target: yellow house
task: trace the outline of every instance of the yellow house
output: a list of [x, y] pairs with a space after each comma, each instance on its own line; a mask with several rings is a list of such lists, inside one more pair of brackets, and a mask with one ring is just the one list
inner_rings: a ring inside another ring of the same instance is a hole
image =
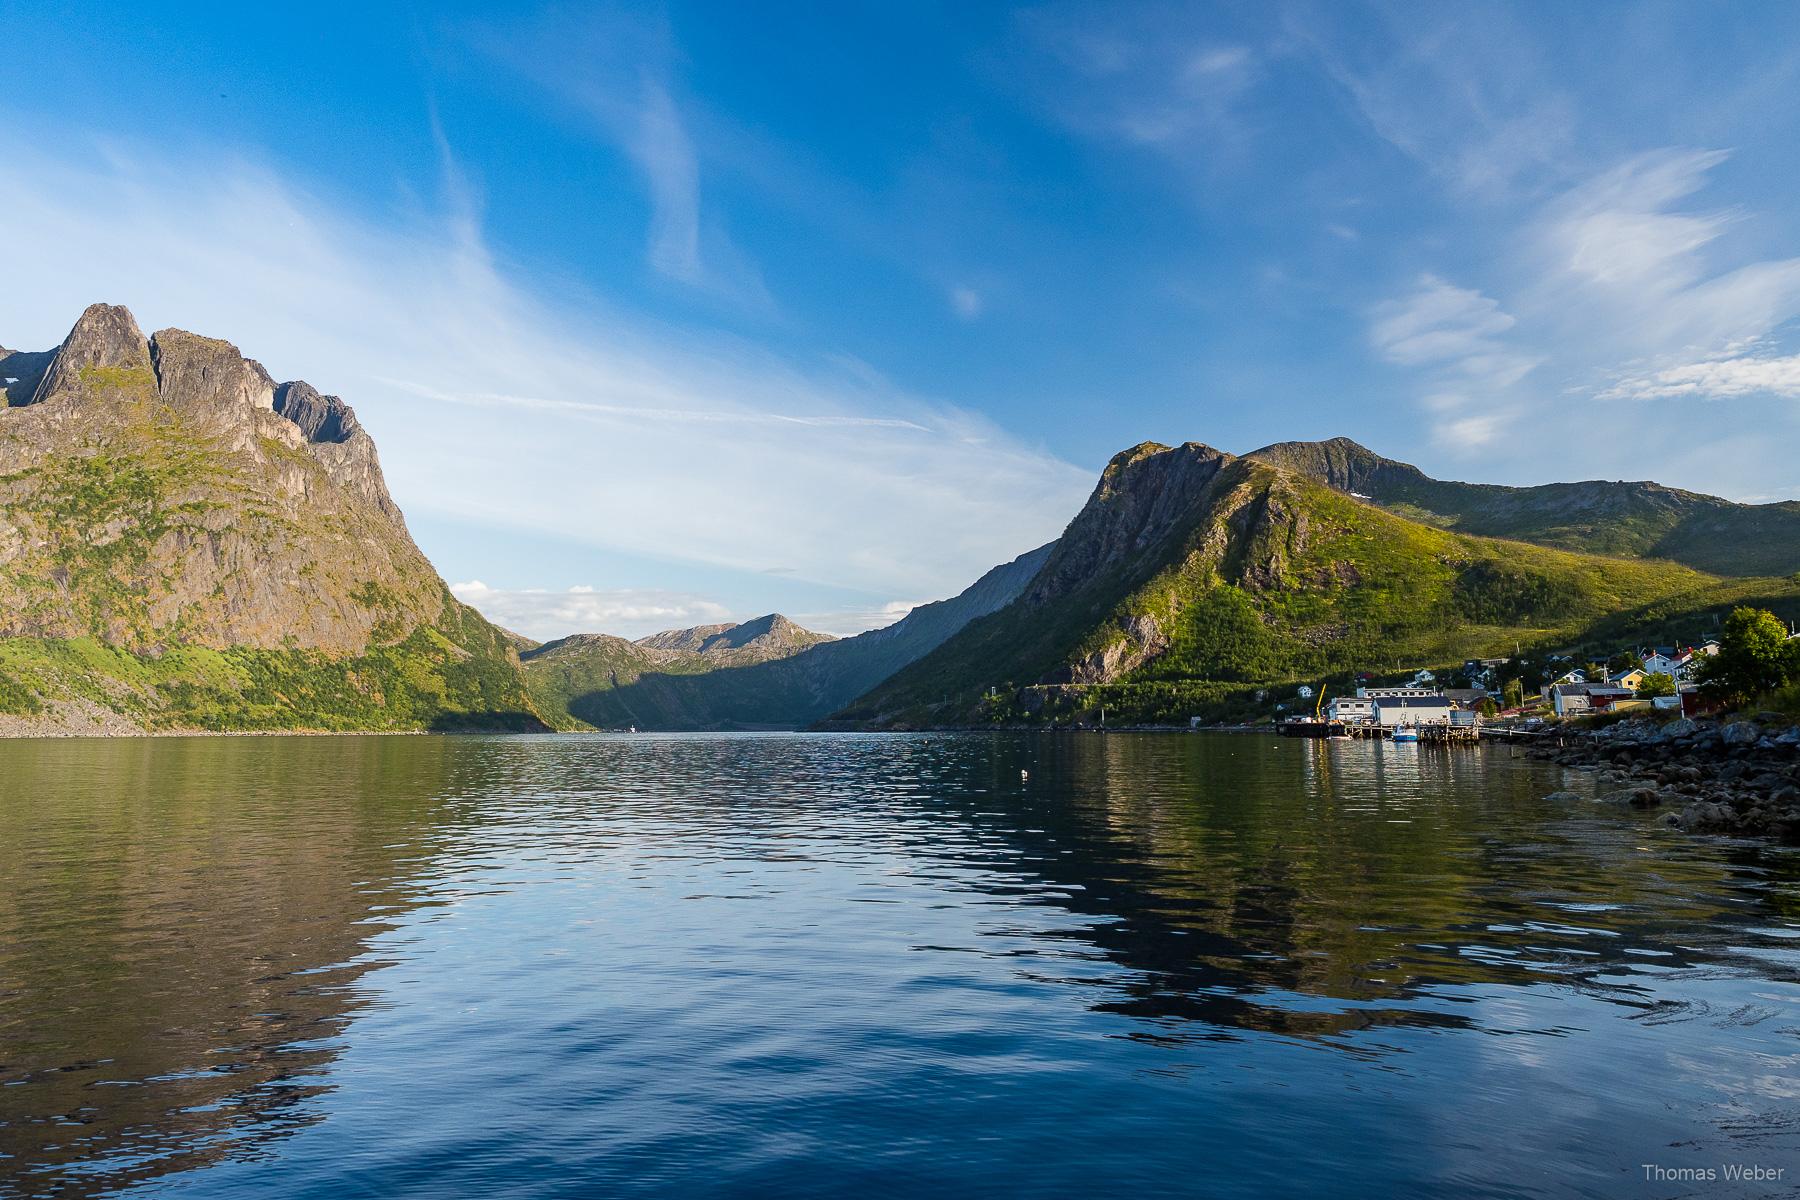
[[1613, 678], [1609, 682], [1610, 686], [1626, 688], [1636, 691], [1643, 683], [1648, 673], [1641, 669], [1633, 669]]

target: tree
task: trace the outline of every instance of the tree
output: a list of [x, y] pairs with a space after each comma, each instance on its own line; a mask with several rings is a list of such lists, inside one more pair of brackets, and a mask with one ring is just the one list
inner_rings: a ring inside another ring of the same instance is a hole
[[1626, 673], [1641, 668], [1643, 664], [1642, 658], [1634, 651], [1626, 650], [1616, 654], [1608, 661], [1607, 665], [1615, 674]]
[[1492, 698], [1484, 696], [1477, 705], [1477, 711], [1483, 718], [1491, 718], [1497, 715], [1498, 709]]
[[1695, 673], [1701, 685], [1736, 700], [1750, 699], [1800, 678], [1800, 642], [1789, 641], [1787, 629], [1777, 617], [1765, 610], [1740, 607], [1733, 610], [1724, 620], [1718, 653], [1703, 660]]
[[1647, 675], [1639, 685], [1636, 693], [1639, 698], [1646, 699], [1677, 695], [1677, 682], [1672, 675], [1665, 673], [1652, 673]]
[[1524, 691], [1522, 679], [1514, 678], [1505, 682], [1503, 689], [1503, 698], [1508, 708], [1517, 708], [1523, 705]]

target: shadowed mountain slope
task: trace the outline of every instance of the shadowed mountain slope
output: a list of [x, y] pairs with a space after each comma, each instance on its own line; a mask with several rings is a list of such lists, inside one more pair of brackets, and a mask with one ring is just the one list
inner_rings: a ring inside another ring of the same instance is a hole
[[[918, 607], [894, 625], [840, 640], [822, 639], [775, 614], [736, 626], [708, 626], [659, 634], [634, 642], [605, 635], [579, 635], [544, 645], [523, 655], [532, 691], [541, 709], [564, 727], [669, 729], [796, 728], [816, 722], [944, 642], [971, 620], [1005, 605], [1020, 593], [1048, 555], [1048, 545], [991, 570], [957, 597]], [[763, 661], [744, 661], [747, 651], [765, 655]]]

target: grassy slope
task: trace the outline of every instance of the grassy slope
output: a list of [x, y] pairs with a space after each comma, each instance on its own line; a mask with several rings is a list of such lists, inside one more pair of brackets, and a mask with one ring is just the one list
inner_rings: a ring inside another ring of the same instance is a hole
[[0, 638], [0, 713], [27, 718], [48, 716], [66, 702], [97, 706], [149, 731], [278, 731], [534, 730], [543, 728], [497, 630], [447, 594], [443, 618], [434, 626], [419, 626], [398, 642], [374, 645], [358, 655], [338, 658], [318, 651], [178, 646], [156, 654], [135, 653], [91, 639]]
[[1162, 561], [1128, 567], [1122, 579], [1101, 579], [1033, 611], [1018, 603], [981, 621], [839, 714], [844, 720], [908, 725], [1027, 716], [1013, 697], [1018, 686], [1054, 680], [1067, 664], [1123, 641], [1132, 618], [1153, 616], [1170, 643], [1163, 653], [1112, 682], [1055, 693], [1041, 717], [1106, 704], [1119, 719], [1178, 720], [1195, 711], [1226, 710], [1255, 687], [1406, 666], [1438, 665], [1512, 651], [1516, 644], [1614, 648], [1637, 632], [1688, 624], [1744, 595], [1776, 607], [1800, 611], [1800, 585], [1791, 580], [1722, 580], [1672, 564], [1576, 554], [1513, 541], [1472, 537], [1406, 519], [1293, 474], [1241, 462], [1222, 475], [1217, 496], [1200, 525], [1150, 553]]
[[1588, 481], [1520, 487], [1435, 480], [1409, 464], [1388, 460], [1345, 438], [1324, 442], [1285, 442], [1254, 452], [1251, 457], [1334, 481], [1341, 487], [1371, 496], [1376, 502], [1415, 520], [1476, 535], [1521, 540], [1582, 553], [1669, 559], [1705, 572], [1739, 577], [1780, 576], [1800, 569], [1800, 502], [1746, 505], [1649, 482]]

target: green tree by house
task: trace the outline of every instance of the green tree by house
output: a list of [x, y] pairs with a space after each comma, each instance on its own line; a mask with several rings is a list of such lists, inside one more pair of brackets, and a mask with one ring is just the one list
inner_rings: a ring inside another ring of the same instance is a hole
[[1696, 674], [1701, 685], [1734, 700], [1747, 700], [1800, 679], [1800, 640], [1789, 639], [1787, 627], [1769, 611], [1739, 606], [1726, 617], [1722, 627], [1719, 652], [1701, 663]]
[[1646, 676], [1637, 689], [1637, 696], [1642, 699], [1671, 696], [1677, 694], [1677, 683], [1672, 675], [1665, 673], [1651, 673]]
[[1524, 694], [1524, 685], [1521, 679], [1516, 678], [1507, 680], [1503, 687], [1503, 698], [1507, 708], [1518, 708], [1523, 704]]

